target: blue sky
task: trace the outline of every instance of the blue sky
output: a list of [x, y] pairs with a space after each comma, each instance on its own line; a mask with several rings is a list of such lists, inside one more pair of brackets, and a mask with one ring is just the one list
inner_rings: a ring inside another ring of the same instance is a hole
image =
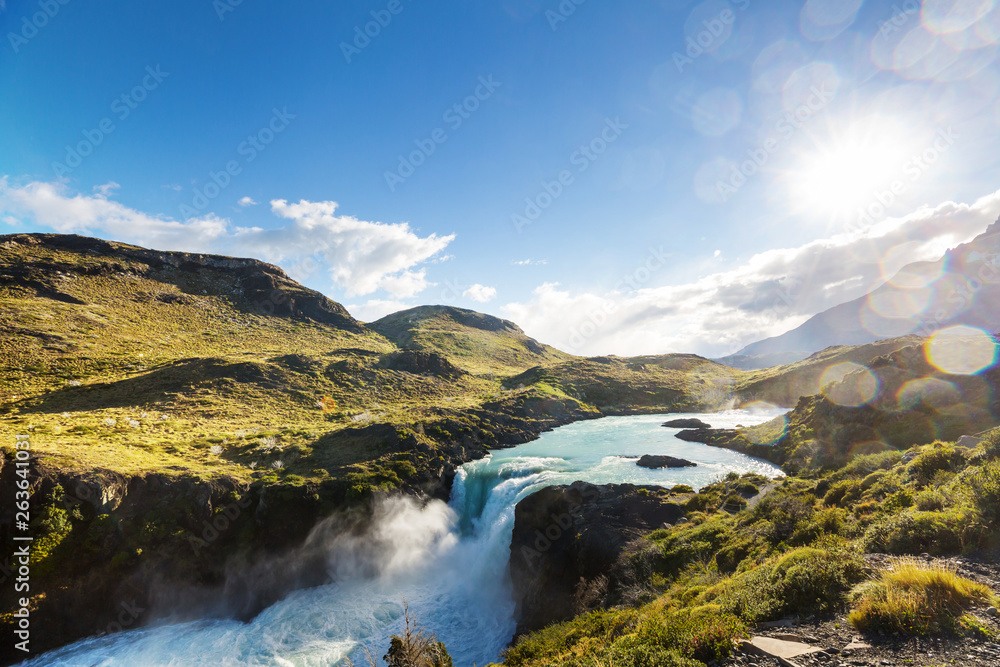
[[0, 227], [4, 232], [51, 231], [82, 233], [160, 248], [257, 256], [274, 262], [367, 320], [412, 304], [449, 303], [507, 316], [544, 341], [581, 353], [732, 352], [744, 343], [788, 329], [815, 312], [864, 293], [907, 261], [930, 258], [980, 232], [1000, 214], [997, 192], [1000, 126], [1000, 10], [992, 0], [754, 2], [523, 0], [423, 3], [416, 0], [266, 3], [256, 0], [144, 2], [5, 1], [0, 20]]

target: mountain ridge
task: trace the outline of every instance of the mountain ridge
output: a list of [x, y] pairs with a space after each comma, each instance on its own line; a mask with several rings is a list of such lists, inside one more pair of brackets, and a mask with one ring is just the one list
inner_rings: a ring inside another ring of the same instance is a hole
[[869, 293], [816, 314], [801, 325], [783, 334], [752, 343], [734, 354], [718, 360], [745, 369], [762, 368], [777, 360], [786, 363], [799, 360], [828, 347], [836, 345], [861, 345], [909, 334], [930, 335], [939, 329], [957, 325], [973, 326], [988, 331], [1000, 331], [1000, 218], [973, 240], [949, 250], [938, 260], [909, 263]]

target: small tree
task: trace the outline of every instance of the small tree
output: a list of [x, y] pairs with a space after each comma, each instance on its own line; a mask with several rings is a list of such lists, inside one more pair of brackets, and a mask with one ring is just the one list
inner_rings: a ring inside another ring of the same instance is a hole
[[[453, 667], [453, 662], [443, 642], [439, 642], [434, 635], [424, 631], [409, 611], [408, 605], [404, 598], [404, 610], [405, 628], [402, 636], [395, 635], [391, 636], [389, 652], [383, 657], [389, 667]], [[366, 647], [365, 651], [367, 660], [371, 667], [377, 667], [377, 663]], [[348, 659], [348, 665], [354, 667], [353, 663]]]

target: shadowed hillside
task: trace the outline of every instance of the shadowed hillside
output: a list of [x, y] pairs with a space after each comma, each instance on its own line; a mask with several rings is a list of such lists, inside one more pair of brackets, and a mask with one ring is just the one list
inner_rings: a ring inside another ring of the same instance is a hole
[[422, 306], [389, 315], [370, 324], [371, 328], [403, 348], [419, 351], [436, 353], [448, 359], [457, 366], [477, 375], [488, 374], [506, 375], [522, 371], [531, 367], [568, 359], [572, 356], [528, 337], [515, 323], [473, 311], [449, 306]]

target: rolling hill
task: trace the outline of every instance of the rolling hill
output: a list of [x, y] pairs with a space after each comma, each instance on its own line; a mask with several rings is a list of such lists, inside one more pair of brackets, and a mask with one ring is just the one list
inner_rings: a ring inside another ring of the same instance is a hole
[[515, 323], [482, 313], [450, 306], [421, 306], [392, 314], [370, 324], [371, 329], [380, 333], [403, 349], [440, 354], [457, 366], [477, 375], [491, 374], [504, 375], [520, 372], [532, 367], [571, 359], [572, 356], [528, 337]]

